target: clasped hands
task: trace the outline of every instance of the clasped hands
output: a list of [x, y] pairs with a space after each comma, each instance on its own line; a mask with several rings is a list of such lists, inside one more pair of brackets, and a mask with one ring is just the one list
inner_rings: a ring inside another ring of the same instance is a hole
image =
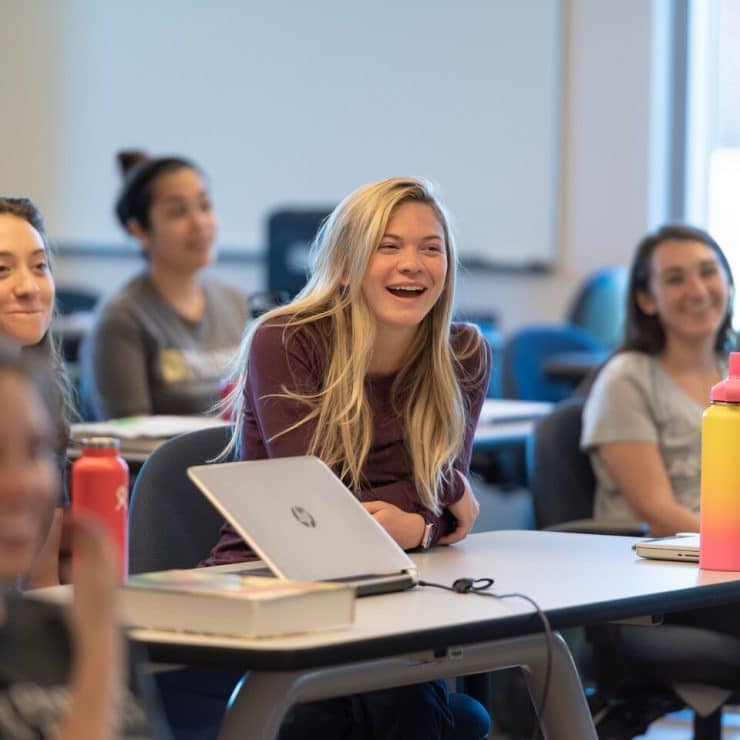
[[[396, 505], [380, 500], [361, 502], [364, 507], [404, 550], [415, 548], [420, 544], [426, 523], [423, 517], [418, 513], [406, 512]], [[460, 541], [465, 538], [470, 531], [480, 511], [480, 506], [465, 476], [457, 470], [465, 486], [463, 495], [457, 502], [450, 504], [447, 508], [457, 522], [455, 529], [437, 540], [437, 544], [448, 545]]]

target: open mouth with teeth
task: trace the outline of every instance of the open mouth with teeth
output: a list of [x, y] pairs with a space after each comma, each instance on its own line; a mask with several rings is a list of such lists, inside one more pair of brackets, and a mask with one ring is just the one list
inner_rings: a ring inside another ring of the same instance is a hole
[[426, 291], [426, 288], [422, 286], [390, 286], [386, 288], [392, 295], [399, 297], [406, 298], [418, 297]]

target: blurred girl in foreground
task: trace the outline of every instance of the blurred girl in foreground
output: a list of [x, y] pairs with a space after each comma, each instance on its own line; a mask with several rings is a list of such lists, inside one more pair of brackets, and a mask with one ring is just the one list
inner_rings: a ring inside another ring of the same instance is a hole
[[41, 383], [36, 383], [18, 353], [0, 345], [0, 585], [0, 738], [48, 737], [57, 740], [105, 740], [118, 738], [152, 738], [151, 726], [140, 702], [124, 686], [125, 665], [124, 646], [116, 624], [115, 605], [116, 576], [112, 549], [100, 529], [87, 520], [69, 521], [76, 557], [74, 598], [68, 618], [57, 605], [22, 596], [16, 590], [33, 564], [48, 527], [48, 518], [58, 498], [59, 482], [54, 455], [55, 432], [38, 387], [48, 388], [49, 373], [40, 373]]

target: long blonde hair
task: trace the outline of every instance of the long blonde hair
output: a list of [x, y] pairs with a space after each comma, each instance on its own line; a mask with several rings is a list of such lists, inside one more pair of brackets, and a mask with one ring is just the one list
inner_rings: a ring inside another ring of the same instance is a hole
[[311, 327], [327, 362], [322, 387], [315, 395], [304, 395], [283, 386], [280, 396], [304, 402], [307, 413], [279, 435], [312, 421], [316, 424], [307, 454], [314, 454], [335, 469], [357, 494], [363, 483], [362, 471], [372, 443], [372, 414], [365, 391], [365, 381], [375, 338], [375, 319], [361, 288], [368, 263], [381, 241], [394, 208], [409, 200], [430, 206], [443, 226], [448, 267], [441, 296], [421, 323], [391, 388], [391, 399], [404, 424], [407, 450], [412, 462], [416, 490], [424, 507], [439, 513], [442, 486], [455, 475], [452, 466], [463, 445], [467, 414], [458, 376], [461, 361], [480, 351], [481, 335], [472, 329], [456, 357], [450, 348], [450, 329], [456, 277], [456, 250], [446, 214], [428, 182], [418, 177], [390, 178], [359, 188], [343, 200], [322, 225], [311, 248], [311, 274], [306, 286], [291, 303], [271, 310], [255, 321], [246, 332], [234, 362], [232, 378], [234, 389], [227, 401], [235, 416], [235, 430], [225, 455], [239, 448], [245, 410], [243, 397], [253, 336], [262, 325], [276, 324], [284, 327], [283, 339], [300, 327]]

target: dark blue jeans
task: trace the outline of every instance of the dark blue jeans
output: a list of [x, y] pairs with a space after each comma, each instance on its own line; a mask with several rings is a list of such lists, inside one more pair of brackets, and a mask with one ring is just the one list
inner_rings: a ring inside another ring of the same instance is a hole
[[[488, 714], [478, 702], [463, 694], [448, 695], [446, 684], [442, 681], [430, 682], [296, 705], [289, 713], [280, 731], [280, 740], [355, 740], [480, 740], [487, 737], [490, 725]], [[196, 668], [156, 674], [166, 714], [175, 740], [212, 740], [216, 735], [229, 697], [240, 675], [229, 672]]]

